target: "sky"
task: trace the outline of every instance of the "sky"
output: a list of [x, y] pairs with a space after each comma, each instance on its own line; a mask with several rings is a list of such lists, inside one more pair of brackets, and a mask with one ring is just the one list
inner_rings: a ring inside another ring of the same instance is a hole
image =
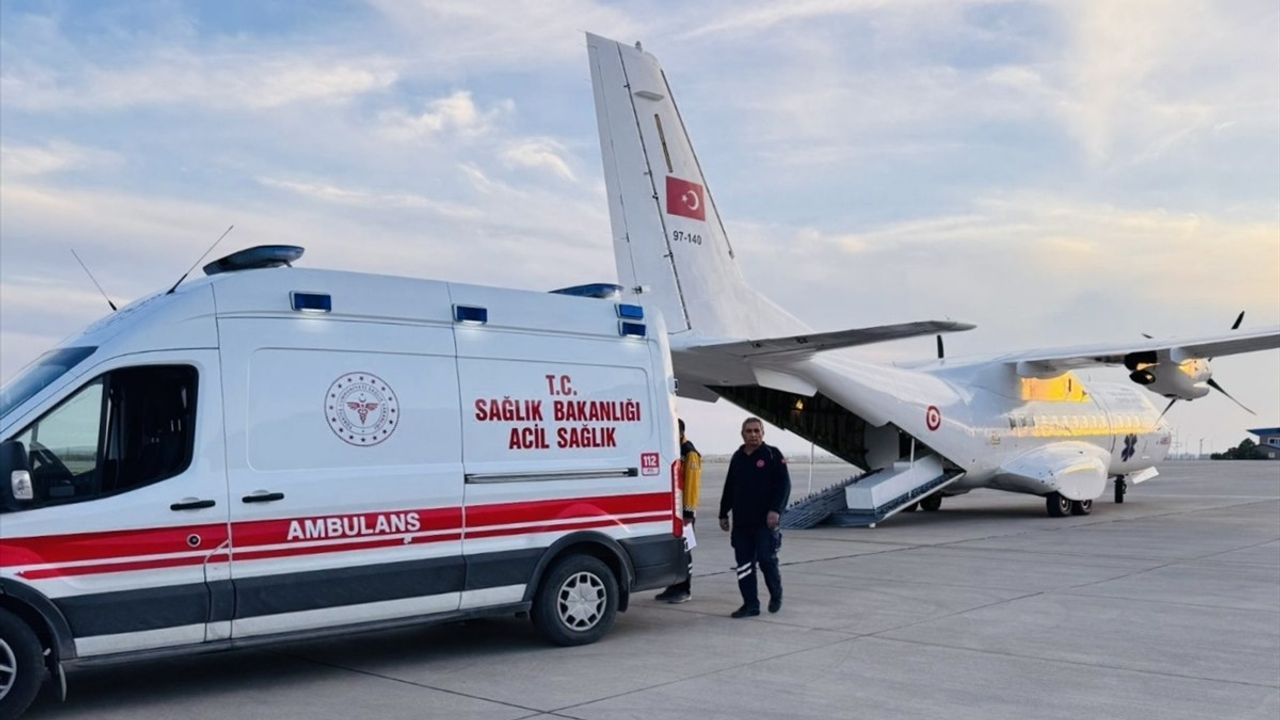
[[[1246, 328], [1280, 324], [1280, 7], [1272, 0], [1057, 1], [873, 0], [598, 2], [592, 0], [293, 2], [5, 2], [0, 5], [0, 378], [7, 380], [38, 355], [109, 310], [70, 252], [76, 249], [118, 305], [172, 284], [226, 227], [236, 227], [213, 255], [268, 242], [306, 246], [305, 265], [540, 290], [616, 279], [583, 31], [642, 44], [661, 60], [748, 281], [820, 331], [943, 317], [975, 323], [978, 329], [946, 338], [949, 356], [1224, 331], [1243, 309]], [[1251, 416], [1218, 394], [1177, 405], [1167, 414], [1185, 451], [1220, 450], [1244, 439], [1246, 428], [1280, 426], [1280, 351], [1215, 359], [1215, 379], [1258, 414]], [[740, 409], [681, 399], [691, 438], [707, 453], [736, 448]], [[879, 360], [931, 357], [934, 340], [925, 337], [855, 352]], [[807, 456], [808, 442], [771, 428], [765, 440]], [[1102, 369], [1085, 379], [1123, 379], [1123, 373]]]

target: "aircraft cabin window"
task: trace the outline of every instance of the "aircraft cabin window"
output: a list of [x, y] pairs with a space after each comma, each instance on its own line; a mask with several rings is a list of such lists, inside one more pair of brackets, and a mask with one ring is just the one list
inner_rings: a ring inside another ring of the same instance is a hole
[[[143, 366], [112, 371], [95, 379], [18, 434], [12, 442], [19, 443], [31, 477], [35, 500], [19, 505], [20, 509], [81, 501], [121, 493], [178, 475], [190, 465], [194, 446], [196, 370], [188, 366]], [[14, 468], [0, 468], [6, 478]]]

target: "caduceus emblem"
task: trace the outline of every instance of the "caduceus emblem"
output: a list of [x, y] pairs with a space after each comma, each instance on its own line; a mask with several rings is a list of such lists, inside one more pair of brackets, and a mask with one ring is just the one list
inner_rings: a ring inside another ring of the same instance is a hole
[[362, 425], [366, 423], [368, 415], [379, 407], [380, 403], [376, 402], [368, 402], [348, 401], [347, 406], [351, 409], [357, 412]]
[[336, 379], [325, 393], [325, 417], [331, 430], [347, 444], [367, 447], [380, 444], [393, 434], [399, 423], [399, 403], [393, 390], [382, 378], [367, 371], [347, 372]]

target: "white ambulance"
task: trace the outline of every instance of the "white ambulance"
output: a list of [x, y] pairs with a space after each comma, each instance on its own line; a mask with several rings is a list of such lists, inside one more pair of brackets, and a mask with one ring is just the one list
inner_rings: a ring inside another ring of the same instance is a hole
[[564, 646], [592, 642], [605, 634], [633, 591], [666, 586], [684, 577], [674, 381], [661, 317], [615, 300], [577, 297], [581, 288], [545, 293], [292, 267], [302, 248], [263, 245], [206, 265], [207, 277], [124, 307], [40, 358], [2, 390], [0, 425], [0, 717], [21, 713], [49, 669], [62, 682], [62, 667], [429, 621], [527, 612], [547, 639]]

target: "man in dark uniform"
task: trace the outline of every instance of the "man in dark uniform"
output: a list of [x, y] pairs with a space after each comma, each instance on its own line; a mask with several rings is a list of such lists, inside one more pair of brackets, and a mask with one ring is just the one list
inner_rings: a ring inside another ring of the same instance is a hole
[[768, 609], [772, 614], [778, 612], [782, 604], [782, 587], [777, 555], [781, 540], [779, 521], [790, 495], [790, 479], [785, 459], [778, 449], [763, 443], [764, 430], [762, 420], [751, 416], [743, 422], [741, 433], [744, 443], [732, 456], [719, 508], [719, 522], [722, 530], [731, 532], [731, 543], [735, 552], [735, 569], [744, 604], [730, 615], [734, 618], [757, 616], [760, 612], [755, 567], [760, 568], [771, 596]]

